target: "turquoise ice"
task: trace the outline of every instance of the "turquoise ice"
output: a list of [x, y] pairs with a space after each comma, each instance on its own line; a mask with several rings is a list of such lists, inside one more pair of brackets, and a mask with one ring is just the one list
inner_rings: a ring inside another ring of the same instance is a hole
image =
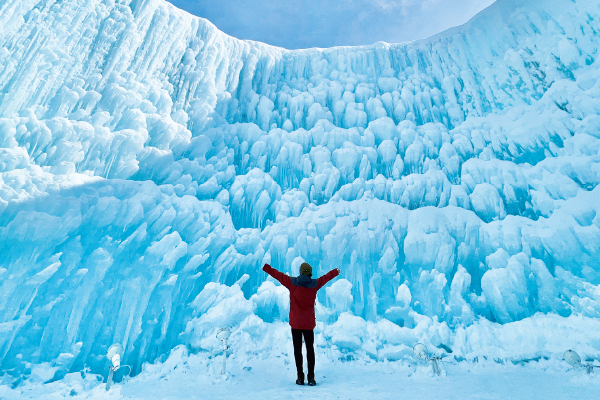
[[[288, 319], [286, 294], [259, 270], [265, 262], [293, 275], [302, 261], [310, 262], [317, 274], [340, 267], [340, 279], [319, 294], [317, 336], [341, 354], [393, 360], [407, 356], [416, 340], [466, 359], [489, 353], [501, 358], [555, 355], [576, 344], [587, 357], [600, 353], [596, 318], [600, 315], [600, 41], [598, 0], [500, 0], [466, 24], [425, 40], [409, 43], [292, 51], [228, 37], [207, 21], [190, 15], [161, 0], [8, 0], [0, 2], [0, 373], [7, 381], [31, 374], [36, 365], [48, 365], [47, 381], [87, 367], [98, 373], [106, 369], [105, 351], [112, 343], [121, 343], [134, 373], [182, 343], [194, 351], [215, 350], [214, 333], [223, 325], [232, 326], [232, 346], [253, 353], [269, 352]], [[519, 331], [534, 335], [523, 343]]]

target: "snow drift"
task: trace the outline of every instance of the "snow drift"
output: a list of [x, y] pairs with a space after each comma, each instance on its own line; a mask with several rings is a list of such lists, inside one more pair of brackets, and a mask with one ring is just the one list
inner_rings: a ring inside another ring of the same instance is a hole
[[402, 359], [419, 340], [459, 357], [534, 357], [557, 354], [577, 344], [587, 357], [597, 357], [600, 350], [597, 318], [600, 314], [600, 100], [599, 0], [500, 0], [465, 25], [415, 43], [290, 51], [226, 36], [207, 21], [182, 12], [162, 0], [8, 0], [0, 3], [0, 370], [8, 381], [29, 374], [33, 365], [48, 363], [55, 379], [88, 366], [95, 373], [106, 368], [105, 351], [114, 342], [122, 343], [134, 372], [181, 343], [196, 351], [215, 349], [214, 331], [223, 325], [234, 326], [232, 341], [249, 353], [273, 352], [286, 335], [287, 294], [259, 270], [264, 261], [291, 275], [306, 260], [318, 275], [339, 266], [341, 278], [318, 294], [317, 346], [333, 346], [339, 356]]

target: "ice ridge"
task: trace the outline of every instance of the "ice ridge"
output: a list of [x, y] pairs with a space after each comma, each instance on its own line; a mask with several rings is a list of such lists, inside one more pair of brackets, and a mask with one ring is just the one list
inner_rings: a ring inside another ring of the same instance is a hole
[[[288, 318], [285, 294], [258, 270], [265, 261], [292, 275], [305, 260], [319, 274], [339, 266], [342, 278], [318, 295], [318, 332], [339, 349], [380, 359], [402, 357], [416, 340], [447, 347], [464, 356], [479, 354], [463, 335], [492, 323], [546, 326], [535, 313], [592, 318], [600, 316], [600, 74], [598, 66], [600, 4], [599, 0], [499, 0], [465, 25], [414, 43], [290, 51], [225, 35], [207, 21], [183, 12], [162, 0], [6, 0], [0, 6], [0, 371], [17, 380], [31, 372], [31, 364], [50, 363], [56, 380], [71, 370], [104, 371], [106, 349], [114, 342], [122, 343], [134, 372], [179, 344], [210, 350], [214, 330], [227, 323], [248, 341]], [[586, 350], [598, 352], [588, 339]]]

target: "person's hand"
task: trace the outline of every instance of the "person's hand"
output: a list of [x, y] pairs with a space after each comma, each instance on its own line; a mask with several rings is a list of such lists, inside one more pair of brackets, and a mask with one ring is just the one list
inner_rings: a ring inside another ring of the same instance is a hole
[[336, 267], [335, 272], [336, 270], [338, 275], [342, 273], [341, 272], [339, 268], [337, 268]]
[[267, 267], [271, 268], [271, 266], [267, 263], [266, 262], [262, 268], [264, 271]]

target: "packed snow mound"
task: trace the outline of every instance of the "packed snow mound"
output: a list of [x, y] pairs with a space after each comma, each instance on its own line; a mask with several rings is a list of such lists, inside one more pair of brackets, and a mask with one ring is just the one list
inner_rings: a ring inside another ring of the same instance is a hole
[[[598, 357], [600, 334], [591, 321], [600, 315], [600, 35], [595, 22], [600, 20], [600, 0], [500, 0], [465, 25], [420, 42], [292, 51], [228, 37], [206, 21], [183, 12], [162, 0], [8, 0], [0, 3], [0, 314], [0, 370], [8, 381], [31, 373], [33, 365], [49, 364], [56, 379], [89, 366], [94, 373], [106, 368], [105, 351], [114, 342], [122, 343], [133, 373], [181, 343], [196, 351], [216, 349], [215, 330], [229, 324], [248, 352], [267, 352], [282, 337], [289, 307], [286, 290], [270, 281], [259, 268], [266, 262], [291, 275], [303, 261], [310, 262], [316, 275], [340, 267], [340, 279], [320, 292], [317, 302], [317, 340], [342, 354], [387, 359], [403, 358], [417, 340], [471, 359], [491, 350], [477, 338], [504, 337], [498, 357], [540, 357], [578, 344], [587, 357]], [[518, 332], [531, 332], [534, 350], [513, 344]], [[579, 324], [587, 325], [588, 336], [552, 335], [552, 328], [569, 333]]]

